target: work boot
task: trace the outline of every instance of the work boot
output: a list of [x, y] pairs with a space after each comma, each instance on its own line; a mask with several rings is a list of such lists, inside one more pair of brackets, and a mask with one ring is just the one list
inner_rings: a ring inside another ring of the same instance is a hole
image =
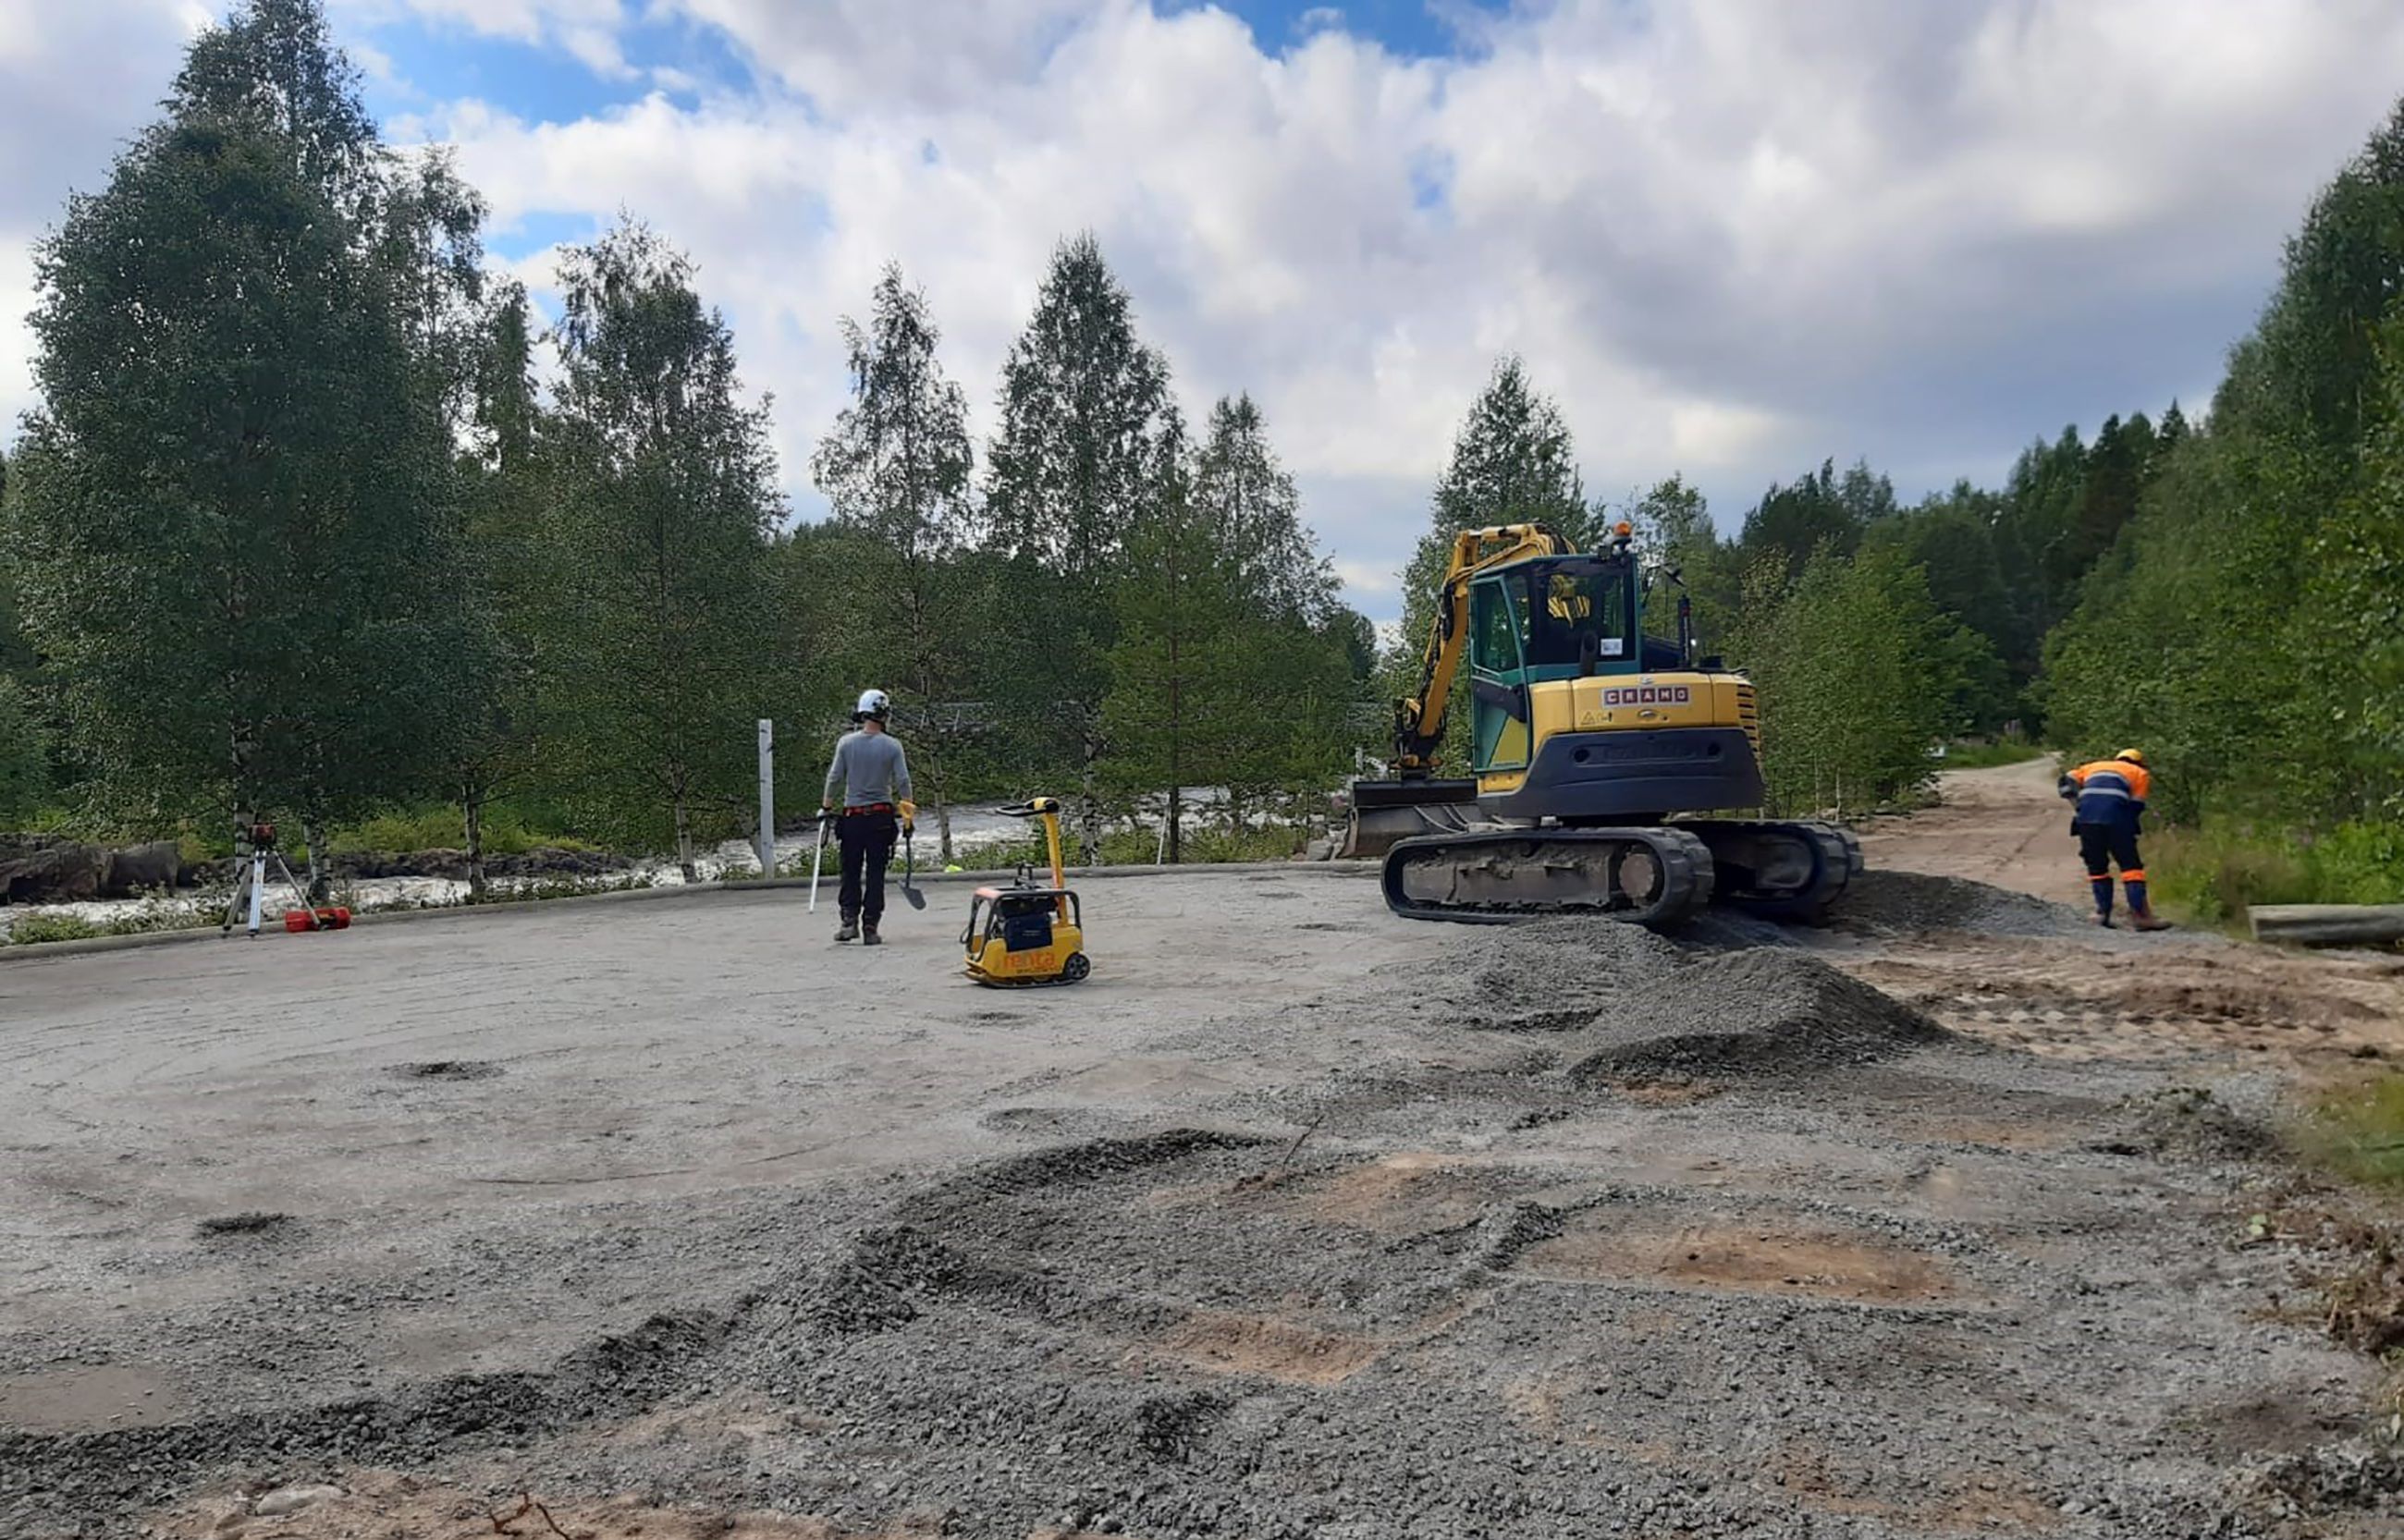
[[2159, 918], [2149, 911], [2135, 914], [2132, 921], [2133, 928], [2141, 932], [2159, 932], [2173, 928], [2170, 923]]
[[871, 923], [863, 927], [860, 937], [863, 946], [873, 946], [881, 945], [881, 939], [876, 924]]
[[860, 932], [857, 919], [850, 917], [844, 917], [834, 938], [839, 942], [848, 942], [859, 938]]
[[2101, 928], [2115, 928], [2113, 919], [2109, 913], [2098, 913], [2093, 917], [2095, 924]]

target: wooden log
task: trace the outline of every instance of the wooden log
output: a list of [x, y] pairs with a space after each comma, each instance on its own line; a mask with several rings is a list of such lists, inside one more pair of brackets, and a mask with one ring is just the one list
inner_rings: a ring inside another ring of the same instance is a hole
[[2289, 945], [2314, 946], [2383, 945], [2404, 941], [2404, 905], [2264, 905], [2247, 907], [2251, 933], [2257, 940]]

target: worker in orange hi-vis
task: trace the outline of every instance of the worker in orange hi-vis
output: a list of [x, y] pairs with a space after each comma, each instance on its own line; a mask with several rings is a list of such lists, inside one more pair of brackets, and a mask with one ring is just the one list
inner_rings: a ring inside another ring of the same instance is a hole
[[2136, 930], [2156, 931], [2171, 928], [2151, 911], [2138, 841], [2140, 822], [2150, 790], [2150, 777], [2142, 751], [2127, 747], [2110, 758], [2083, 765], [2061, 776], [2058, 793], [2075, 804], [2073, 826], [2089, 877], [2099, 926], [2111, 927], [2114, 903], [2112, 867], [2117, 862]]

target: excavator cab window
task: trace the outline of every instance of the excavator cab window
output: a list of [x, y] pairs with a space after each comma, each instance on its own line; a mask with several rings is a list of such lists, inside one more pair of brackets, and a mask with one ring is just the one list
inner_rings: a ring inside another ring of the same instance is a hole
[[1525, 659], [1530, 669], [1580, 668], [1588, 655], [1588, 637], [1594, 660], [1606, 670], [1633, 661], [1629, 566], [1626, 562], [1590, 560], [1536, 564], [1528, 573], [1530, 609], [1533, 624]]
[[1472, 588], [1472, 616], [1473, 668], [1495, 674], [1516, 674], [1523, 665], [1524, 629], [1504, 585], [1499, 581], [1480, 581]]

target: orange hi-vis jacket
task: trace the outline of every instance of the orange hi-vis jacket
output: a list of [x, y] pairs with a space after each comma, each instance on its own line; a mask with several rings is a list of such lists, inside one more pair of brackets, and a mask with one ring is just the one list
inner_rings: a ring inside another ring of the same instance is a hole
[[2130, 761], [2114, 759], [2091, 762], [2064, 773], [2057, 788], [2064, 798], [2076, 798], [2076, 819], [2083, 824], [2104, 825], [2125, 822], [2133, 825], [2145, 805], [2150, 790], [2150, 775], [2145, 767]]

